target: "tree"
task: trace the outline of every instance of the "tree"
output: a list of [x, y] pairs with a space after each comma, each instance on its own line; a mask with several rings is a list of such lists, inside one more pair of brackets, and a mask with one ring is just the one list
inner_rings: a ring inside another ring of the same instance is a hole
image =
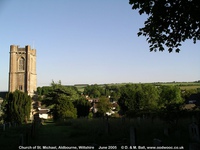
[[86, 86], [83, 93], [85, 94], [83, 95], [88, 95], [93, 98], [97, 98], [103, 95], [105, 95], [105, 90], [101, 87], [96, 84], [92, 85], [88, 85], [87, 88]]
[[167, 85], [169, 86], [161, 86], [160, 89], [161, 90], [160, 97], [160, 105], [162, 108], [159, 115], [161, 115], [164, 120], [168, 123], [176, 123], [176, 121], [180, 118], [181, 112], [181, 105], [182, 105], [184, 101], [181, 95], [181, 91], [179, 87], [177, 86], [173, 86]]
[[150, 45], [150, 51], [158, 51], [156, 50], [163, 51], [164, 49], [164, 45], [167, 47], [169, 52], [171, 52], [175, 49], [176, 53], [180, 51], [179, 46], [181, 46], [181, 42], [183, 42], [187, 39], [193, 39], [193, 42], [196, 43], [196, 40], [200, 40], [200, 1], [198, 0], [129, 0], [129, 4], [132, 5], [132, 9], [139, 9], [139, 14], [146, 14], [149, 16], [145, 22], [145, 26], [139, 29], [138, 36], [142, 35], [146, 37], [148, 42]]
[[37, 87], [37, 93], [38, 95], [42, 95], [42, 88], [41, 87]]
[[109, 111], [111, 107], [110, 103], [109, 98], [104, 97], [100, 97], [99, 99], [99, 103], [98, 101], [97, 106], [98, 114], [100, 114], [100, 116], [105, 116], [106, 112], [108, 112]]
[[128, 84], [124, 86], [121, 89], [121, 95], [118, 101], [119, 107], [120, 105], [121, 113], [122, 114], [126, 114], [128, 112], [134, 113], [139, 109], [139, 105], [138, 101], [137, 103], [138, 99], [136, 101], [136, 86], [132, 84]]
[[4, 108], [4, 112], [5, 116], [4, 120], [10, 122], [16, 122], [21, 124], [26, 122], [30, 117], [31, 105], [31, 100], [32, 102], [30, 95], [29, 97], [27, 93], [24, 93], [18, 90], [14, 91], [16, 92], [11, 92], [7, 94], [6, 99], [4, 103], [5, 107]]
[[159, 98], [159, 92], [157, 88], [151, 84], [143, 84], [142, 86], [141, 84], [141, 89], [137, 91], [142, 94], [139, 95], [141, 95], [140, 104], [140, 110], [146, 111], [148, 112], [153, 111], [159, 108], [158, 104]]
[[111, 92], [110, 91], [110, 86], [106, 84], [104, 85], [105, 95], [106, 96], [108, 96], [106, 97], [110, 96]]
[[89, 115], [91, 105], [89, 101], [83, 97], [81, 97], [81, 98], [75, 101], [74, 103], [77, 110], [77, 116], [80, 117], [85, 117]]
[[110, 88], [110, 94], [111, 98], [110, 96], [111, 101], [118, 101], [118, 98], [119, 100], [121, 93], [119, 84], [118, 86], [116, 85], [112, 85]]
[[158, 105], [159, 97], [159, 93], [158, 89], [154, 86], [150, 84], [135, 84], [137, 85], [131, 84], [129, 84], [122, 87], [121, 91], [121, 95], [118, 101], [118, 105], [119, 104], [122, 111], [129, 116], [134, 116], [139, 114], [140, 113], [150, 112], [154, 111], [159, 108]]
[[45, 95], [52, 91], [52, 86], [44, 86], [42, 87], [37, 87], [37, 94], [40, 96]]
[[67, 97], [63, 95], [62, 96], [60, 95], [57, 99], [57, 104], [54, 106], [53, 111], [54, 120], [62, 119], [73, 118], [77, 118], [77, 111], [69, 97]]
[[181, 91], [179, 87], [175, 86], [171, 86], [169, 85], [167, 86], [162, 86], [160, 87], [161, 91], [160, 96], [160, 104], [162, 107], [166, 107], [170, 105], [178, 104], [182, 104], [184, 101], [181, 95]]
[[183, 99], [188, 100], [191, 95], [194, 94], [198, 93], [198, 89], [189, 89], [187, 90], [183, 90], [185, 91], [180, 94], [182, 94], [182, 98], [185, 98]]
[[42, 105], [43, 104], [50, 108], [52, 113], [53, 113], [54, 120], [70, 118], [76, 118], [77, 116], [77, 111], [73, 104], [74, 100], [75, 102], [79, 97], [78, 93], [73, 89], [75, 88], [70, 87], [66, 87], [61, 85], [61, 82], [57, 83], [54, 82], [54, 80], [51, 84], [52, 89], [47, 95], [46, 93], [44, 100], [42, 101]]

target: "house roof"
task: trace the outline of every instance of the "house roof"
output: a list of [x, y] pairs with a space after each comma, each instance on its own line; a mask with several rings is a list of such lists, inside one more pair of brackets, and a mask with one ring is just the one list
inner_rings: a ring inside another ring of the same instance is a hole
[[47, 114], [49, 111], [49, 109], [40, 109], [39, 112], [39, 114]]

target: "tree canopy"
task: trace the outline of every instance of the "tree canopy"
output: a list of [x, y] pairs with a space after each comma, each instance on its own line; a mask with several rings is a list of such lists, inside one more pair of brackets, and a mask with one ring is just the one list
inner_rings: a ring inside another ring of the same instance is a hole
[[74, 104], [77, 110], [77, 116], [80, 117], [87, 117], [89, 114], [91, 105], [89, 101], [84, 97], [81, 97], [81, 98], [75, 101]]
[[165, 45], [170, 53], [175, 49], [176, 53], [180, 51], [179, 47], [181, 46], [181, 43], [188, 39], [192, 39], [195, 44], [197, 40], [200, 40], [200, 0], [129, 0], [129, 4], [132, 5], [132, 9], [139, 9], [139, 14], [147, 14], [148, 16], [147, 20], [144, 23], [144, 27], [139, 29], [138, 36], [142, 35], [146, 37], [148, 42], [150, 45], [150, 51], [164, 51]]
[[87, 95], [93, 98], [97, 98], [105, 94], [105, 90], [100, 86], [99, 86], [96, 84], [92, 85], [88, 85], [87, 88], [86, 86], [83, 93], [85, 94], [83, 95]]
[[[198, 90], [190, 91], [184, 91], [177, 85], [170, 84], [168, 85], [156, 83], [157, 84], [136, 84], [104, 85], [88, 85], [84, 90], [83, 94], [80, 93], [76, 87], [70, 86], [65, 86], [61, 85], [61, 82], [57, 83], [53, 82], [52, 83], [45, 95], [42, 95], [42, 104], [46, 105], [50, 109], [55, 121], [56, 120], [71, 118], [90, 117], [92, 113], [97, 113], [93, 116], [98, 117], [102, 117], [108, 112], [112, 113], [117, 111], [121, 115], [125, 115], [131, 117], [139, 116], [145, 114], [149, 115], [152, 114], [160, 115], [164, 118], [172, 118], [166, 120], [173, 120], [173, 118], [178, 118], [178, 114], [182, 108], [185, 100], [192, 94], [198, 92]], [[120, 110], [116, 108], [120, 106]], [[96, 110], [92, 112], [91, 110]]]
[[74, 88], [70, 87], [66, 87], [61, 85], [61, 82], [57, 83], [56, 83], [53, 81], [52, 80], [51, 86], [52, 90], [48, 93], [45, 96], [44, 100], [42, 100], [42, 104], [46, 105], [47, 107], [51, 108], [51, 112], [53, 113], [54, 120], [70, 118], [76, 118], [77, 116], [77, 109], [74, 107], [73, 102], [74, 101], [80, 98], [77, 92]]
[[30, 118], [31, 104], [32, 101], [30, 95], [29, 97], [27, 93], [24, 93], [20, 91], [16, 90], [15, 92], [11, 92], [7, 94], [6, 99], [4, 102], [5, 107], [4, 108], [4, 115], [5, 113], [4, 119], [5, 121], [12, 122], [20, 123], [21, 124], [25, 122]]
[[98, 112], [100, 116], [105, 116], [106, 112], [110, 112], [109, 111], [111, 107], [111, 105], [108, 98], [104, 96], [102, 97], [101, 98], [100, 96], [99, 101], [97, 105]]
[[118, 101], [118, 103], [121, 109], [123, 115], [124, 114], [125, 114], [129, 116], [137, 115], [139, 113], [147, 113], [151, 112], [160, 111], [168, 109], [173, 110], [172, 106], [179, 106], [184, 102], [182, 97], [181, 96], [181, 91], [178, 87], [169, 85], [167, 86], [155, 86], [151, 84], [128, 84], [124, 86], [123, 86], [121, 90], [121, 95]]

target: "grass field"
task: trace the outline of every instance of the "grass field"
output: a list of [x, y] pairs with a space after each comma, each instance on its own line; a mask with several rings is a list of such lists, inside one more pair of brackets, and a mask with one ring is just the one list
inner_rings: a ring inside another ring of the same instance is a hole
[[189, 86], [180, 86], [180, 89], [183, 90], [187, 90], [196, 89], [200, 89], [200, 85], [193, 85]]
[[85, 86], [75, 86], [78, 90], [79, 92], [83, 93]]
[[[169, 82], [165, 83], [146, 83], [148, 84], [163, 85], [174, 85], [179, 86], [181, 90], [187, 90], [196, 89], [200, 88], [200, 83], [196, 82]], [[87, 86], [78, 86], [77, 84], [76, 88], [77, 86], [78, 91], [83, 92], [85, 87]], [[114, 85], [119, 86], [126, 85], [126, 83], [117, 83], [115, 84], [106, 84], [109, 86]], [[100, 84], [102, 85], [98, 85], [102, 87], [105, 85]], [[135, 84], [140, 84], [138, 83], [132, 83]]]
[[181, 90], [187, 90], [196, 89], [200, 88], [200, 83], [188, 82], [179, 82], [181, 83], [178, 82], [176, 83], [162, 83], [159, 85], [174, 85], [179, 86]]

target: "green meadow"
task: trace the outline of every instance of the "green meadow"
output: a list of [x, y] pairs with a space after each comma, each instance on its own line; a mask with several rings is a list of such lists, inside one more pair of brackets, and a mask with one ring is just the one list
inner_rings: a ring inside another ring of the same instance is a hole
[[[148, 84], [163, 85], [170, 85], [179, 86], [181, 90], [187, 90], [196, 89], [200, 88], [200, 83], [198, 82], [169, 82], [165, 83], [145, 83]], [[85, 87], [87, 86], [85, 85], [86, 86], [82, 85], [76, 85], [75, 87], [79, 90], [77, 91], [83, 92]], [[110, 86], [114, 85], [119, 86], [125, 85], [127, 83], [118, 83], [114, 84], [105, 84], [109, 86]], [[105, 85], [98, 85], [102, 87]], [[140, 84], [138, 83], [132, 83], [135, 84]]]

